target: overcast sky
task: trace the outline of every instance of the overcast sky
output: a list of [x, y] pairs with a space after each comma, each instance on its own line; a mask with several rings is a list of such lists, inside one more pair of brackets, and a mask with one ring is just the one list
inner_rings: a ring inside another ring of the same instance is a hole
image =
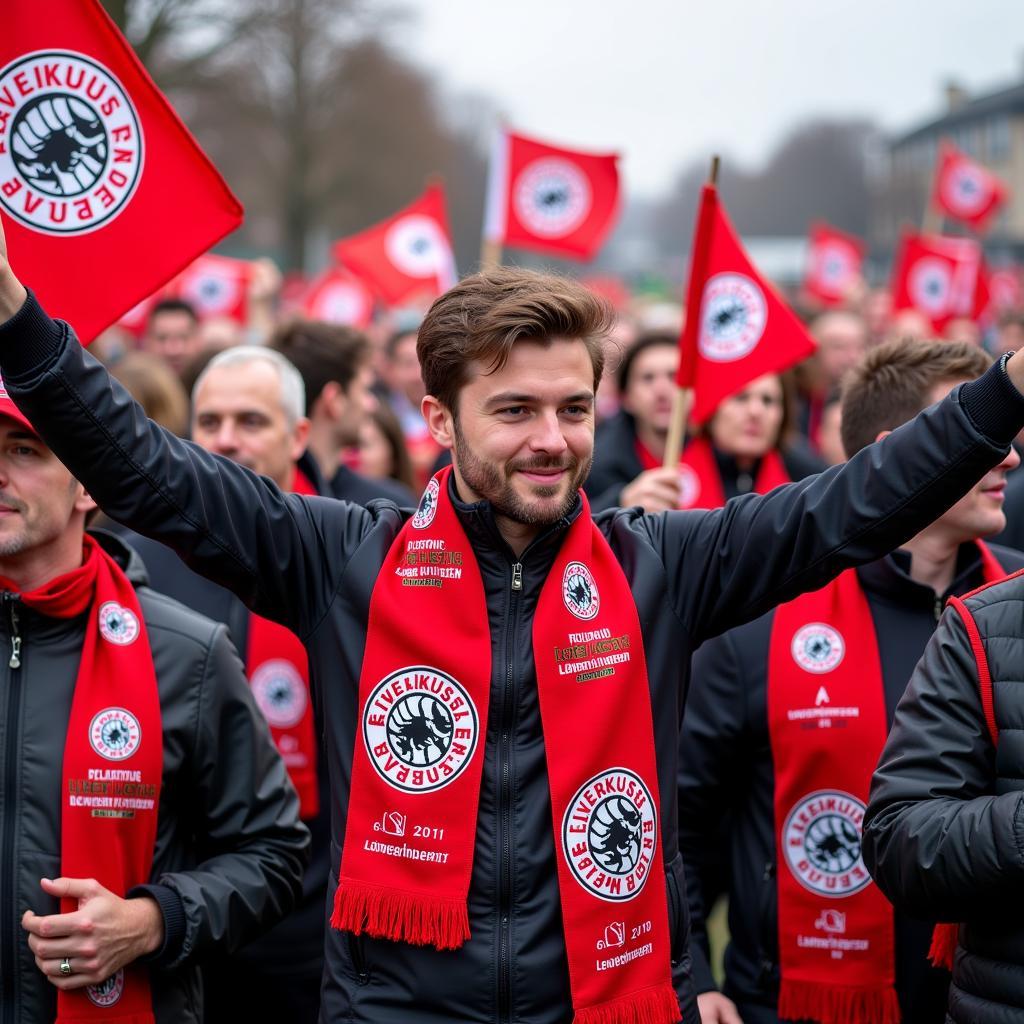
[[942, 111], [944, 81], [953, 76], [973, 91], [987, 91], [1024, 78], [1024, 0], [706, 0], [401, 0], [416, 16], [400, 34], [406, 52], [454, 89], [484, 94], [521, 130], [583, 148], [622, 151], [627, 185], [634, 194], [656, 194], [669, 187], [679, 167], [716, 147], [748, 167], [762, 163], [790, 126], [815, 115], [866, 115], [897, 132]]

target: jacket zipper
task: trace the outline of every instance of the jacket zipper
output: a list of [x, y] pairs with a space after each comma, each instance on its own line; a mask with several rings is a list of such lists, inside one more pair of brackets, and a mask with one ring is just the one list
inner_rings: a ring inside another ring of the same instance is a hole
[[511, 821], [511, 758], [512, 730], [515, 711], [513, 641], [519, 606], [518, 595], [523, 590], [521, 561], [515, 561], [511, 568], [510, 595], [505, 639], [506, 673], [498, 735], [499, 794], [498, 807], [499, 826], [498, 859], [498, 903], [499, 925], [498, 974], [498, 1024], [511, 1020], [511, 892], [512, 888]]
[[[12, 643], [8, 665], [10, 669], [6, 708], [6, 747], [4, 761], [6, 796], [0, 847], [0, 907], [15, 908], [15, 882], [17, 873], [12, 860], [17, 816], [17, 776], [19, 744], [18, 740], [21, 700], [20, 677], [15, 674], [20, 667], [21, 642], [15, 594], [3, 593], [3, 604], [7, 606]], [[6, 926], [0, 925], [0, 977], [5, 976], [11, 978], [12, 1004], [17, 1005], [19, 974], [17, 960], [20, 915], [14, 912]]]

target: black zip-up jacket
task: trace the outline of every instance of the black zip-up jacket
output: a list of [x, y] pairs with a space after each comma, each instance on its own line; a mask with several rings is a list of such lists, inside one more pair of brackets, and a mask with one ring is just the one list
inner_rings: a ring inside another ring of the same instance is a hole
[[[1024, 1019], [1024, 928], [1018, 908], [1024, 875], [1024, 582], [1020, 575], [986, 587], [964, 600], [966, 618], [953, 606], [948, 608], [911, 679], [873, 779], [865, 821], [864, 858], [874, 879], [894, 904], [911, 915], [936, 915], [942, 921], [961, 923], [949, 994], [947, 1024], [1017, 1024]], [[999, 745], [994, 747], [983, 711], [980, 671], [988, 671]]]
[[[691, 686], [680, 741], [679, 811], [680, 848], [685, 862], [697, 992], [716, 989], [707, 961], [708, 951], [705, 919], [721, 885], [721, 846], [713, 839], [725, 815], [728, 874], [730, 943], [726, 952], [724, 993], [736, 1003], [745, 1024], [775, 1024], [779, 988], [776, 848], [774, 836], [774, 773], [767, 717], [767, 670], [774, 611], [708, 642], [693, 657]], [[984, 582], [977, 544], [962, 545], [954, 581], [944, 597], [909, 577], [910, 554], [902, 550], [856, 570], [871, 612], [879, 648], [887, 719], [890, 723], [917, 662], [934, 631], [947, 597], [970, 591]], [[935, 1024], [943, 1018], [949, 974], [929, 966], [927, 958], [934, 920], [896, 914], [896, 985], [905, 1024]], [[995, 546], [992, 552], [1007, 573], [1024, 568], [1024, 554]]]
[[[192, 566], [232, 589], [256, 612], [284, 623], [305, 641], [326, 727], [332, 797], [333, 866], [339, 864], [346, 823], [352, 752], [359, 733], [358, 686], [374, 580], [406, 515], [387, 502], [364, 508], [331, 500], [288, 495], [249, 471], [176, 438], [148, 421], [124, 389], [32, 300], [0, 329], [0, 366], [9, 391], [42, 435], [110, 515], [174, 546]], [[997, 464], [1024, 421], [1024, 401], [1000, 365], [840, 467], [764, 496], [746, 495], [715, 511], [644, 515], [637, 509], [607, 512], [594, 519], [623, 567], [637, 607], [645, 647], [653, 715], [674, 975], [686, 1024], [696, 1021], [674, 794], [678, 771], [678, 737], [691, 653], [701, 642], [807, 590], [819, 588], [839, 571], [899, 546]], [[468, 908], [472, 938], [455, 953], [377, 940], [361, 940], [328, 928], [321, 1014], [325, 1022], [565, 1024], [572, 1017], [531, 635], [537, 598], [570, 522], [582, 508], [544, 530], [517, 560], [501, 537], [488, 502], [468, 505], [452, 497], [480, 567], [492, 637], [491, 695]]]
[[[616, 415], [599, 426], [596, 433], [594, 463], [585, 487], [593, 511], [597, 512], [621, 505], [621, 491], [645, 470], [636, 451], [636, 431], [634, 417], [622, 410]], [[760, 461], [746, 472], [740, 470], [736, 460], [714, 448], [714, 454], [721, 478], [726, 499], [750, 492], [760, 468]], [[790, 480], [797, 481], [826, 468], [826, 463], [800, 444], [780, 448], [780, 455]]]
[[[129, 895], [151, 895], [160, 904], [165, 924], [165, 944], [149, 961], [156, 1024], [197, 1024], [202, 1019], [198, 959], [214, 948], [236, 948], [285, 915], [297, 899], [309, 843], [308, 831], [298, 821], [298, 801], [264, 721], [251, 696], [239, 659], [223, 628], [148, 588], [139, 558], [113, 536], [96, 533], [96, 537], [117, 560], [136, 587], [153, 656], [163, 728], [163, 779], [150, 884], [132, 889]], [[0, 898], [0, 1024], [34, 1024], [55, 1019], [57, 990], [37, 968], [19, 919], [26, 907], [41, 915], [59, 914], [58, 901], [40, 890], [40, 877], [60, 877], [60, 835], [63, 751], [88, 614], [71, 619], [47, 618], [5, 593], [0, 601]], [[10, 666], [11, 640], [20, 636], [20, 667]]]

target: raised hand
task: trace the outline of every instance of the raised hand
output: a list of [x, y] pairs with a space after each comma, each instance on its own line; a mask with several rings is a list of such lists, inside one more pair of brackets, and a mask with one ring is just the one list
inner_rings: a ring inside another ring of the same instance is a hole
[[24, 304], [27, 294], [24, 288], [14, 275], [8, 260], [7, 249], [7, 244], [4, 231], [4, 218], [0, 214], [0, 323], [10, 319]]

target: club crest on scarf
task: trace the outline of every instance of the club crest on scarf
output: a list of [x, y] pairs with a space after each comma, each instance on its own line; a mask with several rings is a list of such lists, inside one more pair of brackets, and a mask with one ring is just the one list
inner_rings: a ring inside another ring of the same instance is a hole
[[122, 761], [132, 756], [139, 747], [141, 740], [141, 726], [136, 716], [124, 708], [110, 707], [99, 712], [92, 718], [89, 729], [89, 740], [94, 751], [104, 758], [111, 761]]
[[865, 805], [854, 796], [838, 790], [824, 790], [811, 793], [794, 806], [786, 820], [783, 830], [782, 843], [787, 864], [794, 877], [807, 889], [819, 895], [838, 898], [848, 896], [863, 889], [871, 880], [861, 856], [861, 839]]
[[832, 627], [824, 623], [809, 623], [794, 634], [791, 646], [792, 656], [800, 667], [811, 673], [822, 674], [830, 672], [839, 666], [845, 655], [845, 643], [841, 634]]
[[695, 506], [701, 495], [701, 483], [698, 475], [691, 467], [680, 463], [679, 470], [679, 481], [680, 491], [679, 508], [684, 509]]
[[523, 169], [517, 180], [514, 195], [516, 216], [532, 231], [543, 237], [560, 237], [574, 231], [588, 216], [591, 206], [591, 196], [588, 178], [571, 162], [558, 157], [544, 157], [533, 162]]
[[432, 478], [428, 483], [422, 495], [416, 511], [411, 521], [413, 528], [421, 530], [426, 528], [433, 522], [437, 509], [439, 486], [436, 478]]
[[763, 291], [751, 277], [726, 271], [707, 280], [701, 303], [701, 320], [698, 345], [701, 353], [707, 359], [720, 362], [729, 362], [745, 357], [756, 347], [764, 333], [767, 322], [767, 305]]
[[124, 969], [119, 969], [115, 974], [100, 983], [86, 988], [86, 995], [94, 1005], [105, 1008], [115, 1005], [120, 999], [124, 991], [125, 984]]
[[376, 686], [366, 703], [363, 715], [363, 736], [369, 758], [378, 773], [393, 788], [413, 794], [437, 790], [453, 782], [472, 759], [479, 737], [478, 712], [466, 689], [450, 675], [429, 666], [410, 666], [390, 674]]
[[261, 664], [251, 676], [250, 685], [257, 704], [269, 724], [278, 728], [288, 728], [296, 725], [301, 721], [307, 706], [307, 687], [296, 666], [286, 659], [272, 659]]
[[562, 589], [563, 600], [567, 609], [576, 617], [582, 620], [591, 620], [597, 615], [600, 607], [600, 597], [595, 579], [587, 566], [577, 560], [567, 565], [563, 574]]
[[138, 115], [125, 89], [105, 67], [80, 53], [54, 50], [29, 53], [0, 70], [0, 95], [6, 108], [0, 128], [0, 205], [10, 216], [31, 229], [53, 235], [74, 235], [89, 232], [116, 218], [130, 200], [141, 177], [144, 147]]
[[602, 899], [610, 901], [632, 900], [642, 890], [652, 867], [658, 832], [655, 805], [648, 788], [638, 774], [623, 768], [611, 768], [594, 776], [582, 785], [567, 806], [562, 825], [563, 853], [574, 877], [585, 890]]
[[110, 601], [102, 603], [98, 613], [99, 629], [102, 637], [109, 642], [121, 646], [127, 646], [133, 643], [138, 637], [140, 633], [140, 626], [137, 616], [130, 610], [115, 602]]

